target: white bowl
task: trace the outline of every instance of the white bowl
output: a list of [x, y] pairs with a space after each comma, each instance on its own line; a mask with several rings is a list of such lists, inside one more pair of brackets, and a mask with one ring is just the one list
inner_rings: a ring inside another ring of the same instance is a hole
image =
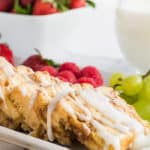
[[[39, 49], [42, 53], [42, 54], [50, 57], [53, 55], [55, 56], [57, 53], [62, 54], [66, 51], [70, 49], [71, 49], [71, 41], [75, 41], [77, 39], [73, 39], [73, 34], [77, 31], [81, 24], [85, 24], [86, 25], [89, 21], [90, 23], [90, 17], [92, 17], [93, 11], [91, 8], [81, 8], [83, 9], [78, 9], [67, 11], [67, 12], [50, 15], [42, 16], [38, 16], [18, 15], [14, 14], [0, 13], [0, 32], [2, 36], [1, 42], [2, 41], [8, 43], [13, 50], [16, 56], [22, 57], [25, 58], [30, 55], [34, 53], [34, 48], [35, 48]], [[89, 14], [89, 18], [87, 17]]]

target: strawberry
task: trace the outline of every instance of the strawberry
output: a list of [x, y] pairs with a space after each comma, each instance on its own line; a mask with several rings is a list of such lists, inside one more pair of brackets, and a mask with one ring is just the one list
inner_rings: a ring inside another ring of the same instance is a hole
[[85, 83], [90, 84], [94, 87], [98, 87], [97, 86], [93, 78], [87, 77], [82, 77], [80, 78], [79, 78], [77, 82], [82, 84]]
[[88, 67], [83, 68], [80, 73], [81, 77], [88, 77], [93, 78], [95, 82], [97, 87], [100, 86], [104, 85], [103, 84], [103, 79], [101, 74], [97, 68], [92, 66], [86, 66]]
[[45, 66], [41, 68], [40, 71], [47, 71], [50, 75], [55, 76], [57, 75], [57, 71], [56, 68], [55, 68], [51, 66]]
[[14, 65], [14, 58], [12, 50], [7, 46], [9, 45], [4, 44], [0, 44], [0, 56], [2, 56], [6, 58], [10, 63]]
[[34, 5], [33, 8], [32, 14], [35, 15], [44, 15], [56, 13], [58, 12], [57, 8], [55, 7], [54, 6], [51, 2], [46, 2], [41, 0], [37, 0]]
[[74, 74], [70, 71], [62, 71], [60, 72], [59, 72], [57, 77], [60, 79], [63, 79], [63, 82], [65, 80], [71, 83], [75, 83], [77, 79], [76, 78]]
[[13, 7], [14, 0], [0, 0], [0, 11], [8, 11], [12, 9]]
[[85, 7], [86, 5], [86, 0], [71, 0], [70, 7], [71, 9]]
[[80, 69], [75, 63], [71, 62], [66, 62], [62, 64], [59, 69], [59, 72], [67, 70], [72, 72], [76, 77], [78, 77], [80, 73]]
[[32, 5], [33, 4], [35, 0], [20, 0], [20, 5], [21, 3], [22, 7], [27, 7], [28, 5]]

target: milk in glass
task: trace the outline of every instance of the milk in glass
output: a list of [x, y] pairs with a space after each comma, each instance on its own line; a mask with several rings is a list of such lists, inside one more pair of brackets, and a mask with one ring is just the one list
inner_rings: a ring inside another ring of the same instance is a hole
[[141, 72], [145, 72], [149, 70], [150, 68], [150, 0], [121, 0], [119, 6], [117, 9], [117, 15], [116, 19], [117, 29], [118, 39], [120, 46], [120, 47], [128, 61], [134, 66]]

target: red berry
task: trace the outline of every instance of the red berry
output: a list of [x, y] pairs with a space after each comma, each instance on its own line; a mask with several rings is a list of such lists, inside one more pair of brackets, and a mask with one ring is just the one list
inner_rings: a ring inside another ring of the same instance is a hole
[[88, 77], [93, 78], [95, 82], [97, 87], [100, 86], [104, 85], [103, 84], [103, 79], [101, 74], [97, 68], [92, 66], [86, 66], [88, 67], [83, 68], [80, 73], [81, 77]]
[[67, 80], [67, 81], [71, 83], [75, 83], [77, 79], [76, 78], [74, 74], [70, 71], [62, 71], [58, 73], [58, 77], [59, 79], [63, 78]]
[[70, 62], [66, 62], [60, 66], [59, 71], [59, 72], [67, 70], [72, 72], [76, 77], [79, 77], [80, 71], [79, 67], [74, 63]]
[[41, 56], [42, 55], [33, 55], [31, 56], [24, 61], [23, 64], [23, 65], [27, 66], [31, 68], [35, 71], [39, 71], [41, 68], [42, 67], [46, 65], [46, 63]]
[[41, 68], [40, 71], [47, 71], [50, 75], [55, 76], [57, 75], [57, 71], [56, 68], [55, 68], [51, 66], [45, 66]]
[[16, 10], [14, 8], [9, 12], [15, 14], [16, 12]]
[[20, 5], [21, 3], [22, 7], [27, 7], [28, 5], [32, 5], [35, 0], [20, 0]]
[[[41, 69], [42, 68], [46, 65], [44, 64], [37, 64], [39, 63], [36, 64], [33, 66], [32, 67], [33, 70], [36, 71], [40, 71]], [[29, 65], [29, 67], [30, 67], [30, 66]]]
[[0, 56], [2, 56], [6, 58], [11, 64], [14, 64], [14, 58], [12, 50], [7, 46], [9, 45], [4, 44], [0, 44]]
[[68, 80], [61, 76], [58, 76], [59, 79], [65, 82], [68, 82]]
[[0, 0], [0, 11], [8, 11], [12, 9], [13, 7], [14, 0]]
[[71, 0], [70, 6], [72, 9], [77, 8], [85, 7], [86, 5], [86, 0]]
[[93, 85], [93, 87], [97, 87], [97, 86], [93, 78], [87, 77], [82, 77], [78, 79], [78, 83], [82, 83], [80, 84], [85, 83]]
[[41, 0], [37, 0], [34, 5], [33, 7], [33, 11], [32, 14], [35, 15], [44, 15], [56, 13], [58, 12], [57, 8], [55, 8], [53, 4], [49, 2], [45, 2]]

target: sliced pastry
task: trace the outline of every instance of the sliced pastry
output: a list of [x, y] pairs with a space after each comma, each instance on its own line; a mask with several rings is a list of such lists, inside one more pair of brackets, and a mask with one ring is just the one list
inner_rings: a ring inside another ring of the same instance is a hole
[[51, 141], [56, 141], [60, 144], [65, 145], [70, 145], [74, 140], [78, 141], [90, 150], [129, 150], [127, 149], [135, 150], [143, 146], [137, 143], [141, 138], [143, 142], [142, 145], [149, 145], [147, 141], [150, 141], [150, 128], [149, 123], [140, 118], [132, 106], [128, 105], [125, 101], [121, 99], [113, 89], [105, 87], [94, 88], [89, 85], [72, 84], [61, 81], [59, 79], [52, 77], [46, 72], [34, 72], [30, 69], [24, 66], [15, 67], [8, 63], [4, 58], [0, 57], [0, 124], [7, 127], [17, 130], [19, 129], [24, 132], [39, 138]]

